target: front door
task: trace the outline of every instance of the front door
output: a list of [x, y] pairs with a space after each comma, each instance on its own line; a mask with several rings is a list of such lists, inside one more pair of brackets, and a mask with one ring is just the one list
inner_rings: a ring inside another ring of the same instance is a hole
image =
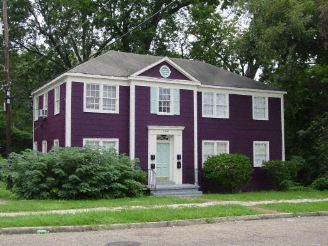
[[157, 152], [156, 157], [157, 155], [156, 162], [156, 170], [157, 178], [160, 180], [168, 180], [169, 178], [169, 164], [170, 158], [169, 143], [162, 143], [158, 142], [157, 145]]

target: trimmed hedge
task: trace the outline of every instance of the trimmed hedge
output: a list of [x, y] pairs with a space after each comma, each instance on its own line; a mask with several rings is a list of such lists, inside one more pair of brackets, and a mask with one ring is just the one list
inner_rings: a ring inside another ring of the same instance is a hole
[[[12, 153], [6, 162], [2, 164], [2, 179], [6, 182], [8, 187], [17, 197], [27, 199], [75, 199], [137, 197], [143, 195], [145, 188], [143, 184], [147, 175], [139, 168], [137, 159], [133, 160], [124, 155], [118, 155], [114, 149], [107, 150], [103, 149], [96, 149], [88, 147], [72, 147], [70, 148], [55, 148], [47, 153], [43, 153], [30, 150], [26, 150], [20, 154]], [[7, 177], [11, 177], [11, 184]]]
[[222, 154], [215, 156], [209, 157], [205, 162], [203, 168], [203, 172], [205, 176], [211, 181], [215, 183], [224, 187], [226, 191], [231, 192], [236, 192], [238, 189], [240, 187], [247, 184], [251, 179], [251, 175], [253, 171], [253, 169], [250, 164], [250, 159], [244, 155], [240, 154]]

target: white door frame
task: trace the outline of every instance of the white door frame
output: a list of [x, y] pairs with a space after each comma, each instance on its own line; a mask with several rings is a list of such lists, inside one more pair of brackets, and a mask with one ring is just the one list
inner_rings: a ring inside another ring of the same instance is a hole
[[[152, 164], [156, 163], [157, 139], [158, 135], [165, 135], [169, 137], [170, 147], [170, 156], [169, 179], [177, 184], [182, 184], [182, 171], [183, 167], [182, 144], [182, 133], [185, 127], [181, 126], [148, 126], [148, 169], [150, 169]], [[177, 168], [177, 155], [181, 155], [181, 168]], [[155, 155], [155, 160], [151, 160], [151, 155]]]

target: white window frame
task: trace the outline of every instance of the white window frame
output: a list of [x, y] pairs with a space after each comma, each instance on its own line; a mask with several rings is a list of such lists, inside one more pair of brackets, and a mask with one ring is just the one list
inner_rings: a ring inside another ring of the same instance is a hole
[[43, 108], [44, 110], [48, 110], [48, 92], [47, 92], [43, 94]]
[[34, 141], [33, 144], [33, 149], [34, 151], [38, 151], [38, 145], [37, 141]]
[[[173, 93], [171, 88], [169, 88], [159, 87], [158, 90], [158, 101], [157, 99], [158, 105], [157, 104], [158, 109], [157, 110], [158, 114], [165, 115], [173, 115], [174, 108], [173, 107]], [[161, 90], [168, 90], [169, 92], [169, 94], [170, 100], [160, 100], [160, 95]], [[160, 103], [162, 102], [169, 102], [169, 107], [170, 111], [168, 112], [166, 112], [160, 111]]]
[[[203, 140], [202, 143], [202, 163], [204, 163], [209, 156], [219, 155], [220, 154], [225, 153], [229, 154], [229, 148], [230, 150], [229, 141], [215, 140]], [[206, 159], [205, 156], [205, 144], [208, 144], [206, 143], [210, 143], [214, 145], [213, 150], [214, 151], [213, 155], [209, 155]], [[218, 149], [217, 146], [219, 144], [223, 144], [221, 143], [226, 144], [226, 151], [224, 152], [218, 153], [217, 150]]]
[[47, 142], [48, 141], [44, 140], [42, 142], [42, 153], [47, 153]]
[[104, 147], [104, 142], [114, 142], [115, 144], [114, 150], [115, 148], [118, 154], [119, 150], [119, 139], [117, 138], [84, 138], [83, 141], [83, 146], [86, 146], [88, 141], [93, 142], [99, 142], [99, 147]]
[[[84, 112], [88, 112], [107, 113], [119, 113], [119, 85], [113, 85], [97, 83], [84, 83]], [[92, 85], [99, 86], [99, 109], [97, 109], [87, 108], [87, 88], [90, 84], [90, 86]], [[105, 86], [114, 87], [115, 89], [115, 97], [104, 97], [104, 88]], [[116, 100], [115, 101], [115, 109], [113, 110], [107, 109], [103, 109], [104, 107], [104, 99]]]
[[[214, 118], [229, 118], [229, 94], [225, 93], [206, 92], [202, 92], [202, 115], [203, 117]], [[208, 114], [205, 109], [206, 105], [206, 100], [205, 102], [206, 95], [212, 95], [212, 97], [213, 99], [212, 104], [207, 105], [212, 107], [212, 114]], [[219, 110], [216, 108], [220, 107], [224, 106], [226, 107], [225, 111], [225, 115], [218, 115]], [[218, 96], [222, 95], [220, 96], [224, 95], [225, 97], [225, 103], [224, 105], [220, 105], [219, 103]]]
[[[252, 105], [253, 119], [256, 120], [268, 120], [268, 97], [262, 96], [253, 96], [252, 99]], [[264, 103], [265, 103], [264, 107], [259, 108], [259, 109], [255, 106], [257, 106], [256, 100], [258, 99], [264, 99]], [[264, 116], [262, 117], [258, 117], [257, 113], [257, 110], [258, 110], [264, 109]]]
[[33, 104], [34, 108], [34, 115], [33, 113], [34, 117], [34, 121], [37, 121], [39, 116], [39, 98], [37, 95], [34, 99], [34, 104], [33, 102], [34, 106]]
[[54, 93], [54, 115], [56, 115], [60, 113], [60, 86], [56, 87], [55, 86]]
[[53, 147], [59, 147], [59, 139], [54, 139], [53, 143]]
[[[270, 160], [270, 154], [269, 149], [270, 151], [269, 145], [269, 141], [254, 141], [253, 144], [253, 166], [256, 167], [261, 167], [263, 162], [263, 161], [267, 161]], [[258, 145], [265, 145], [265, 152], [263, 153], [259, 152], [258, 147]], [[257, 160], [259, 158], [258, 155], [266, 156], [262, 159], [261, 163], [258, 163]]]

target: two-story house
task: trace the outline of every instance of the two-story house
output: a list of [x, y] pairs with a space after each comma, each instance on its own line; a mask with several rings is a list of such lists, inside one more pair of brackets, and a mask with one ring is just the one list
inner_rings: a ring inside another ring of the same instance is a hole
[[33, 92], [34, 108], [34, 150], [47, 152], [54, 146], [76, 146], [91, 145], [113, 147], [120, 153], [125, 153], [132, 158], [139, 158], [141, 168], [146, 171], [154, 170], [157, 180], [169, 180], [179, 184], [203, 183], [203, 190], [210, 190], [211, 186], [201, 175], [202, 165], [208, 156], [224, 153], [240, 153], [249, 157], [255, 171], [251, 182], [247, 189], [257, 189], [266, 188], [269, 184], [266, 177], [259, 169], [263, 161], [271, 159], [284, 159], [284, 122], [283, 99], [284, 91], [268, 85], [233, 73], [200, 61], [111, 51], [79, 65], [64, 73]]

